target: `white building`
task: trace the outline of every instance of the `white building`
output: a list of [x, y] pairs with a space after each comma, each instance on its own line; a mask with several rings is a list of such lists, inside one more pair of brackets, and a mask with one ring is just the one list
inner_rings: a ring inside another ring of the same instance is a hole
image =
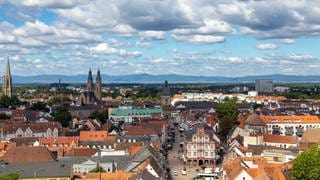
[[216, 145], [219, 143], [214, 139], [216, 139], [215, 135], [213, 131], [210, 127], [203, 123], [196, 123], [191, 129], [185, 132], [184, 153], [185, 161], [190, 165], [213, 165], [215, 164], [216, 156]]
[[268, 134], [289, 135], [293, 135], [301, 137], [305, 131], [309, 128], [319, 128], [320, 126], [320, 120], [318, 116], [310, 115], [297, 115], [293, 116], [260, 116], [261, 120], [266, 124], [267, 132]]

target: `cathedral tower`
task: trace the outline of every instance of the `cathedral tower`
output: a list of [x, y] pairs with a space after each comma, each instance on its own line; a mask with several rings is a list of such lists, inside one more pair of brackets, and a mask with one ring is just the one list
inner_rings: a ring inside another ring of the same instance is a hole
[[89, 71], [87, 82], [87, 91], [91, 92], [92, 90], [93, 92], [93, 81], [91, 69]]
[[6, 71], [4, 76], [3, 77], [3, 82], [2, 87], [3, 95], [11, 97], [12, 95], [12, 81], [10, 67], [9, 60], [9, 56], [7, 59]]
[[167, 118], [169, 118], [171, 113], [171, 91], [167, 81], [166, 80], [163, 88], [163, 89], [161, 93], [161, 107], [163, 111], [164, 116]]
[[99, 101], [100, 99], [101, 101], [102, 93], [101, 95], [102, 89], [102, 83], [101, 78], [100, 71], [98, 68], [96, 79], [95, 91], [95, 95]]

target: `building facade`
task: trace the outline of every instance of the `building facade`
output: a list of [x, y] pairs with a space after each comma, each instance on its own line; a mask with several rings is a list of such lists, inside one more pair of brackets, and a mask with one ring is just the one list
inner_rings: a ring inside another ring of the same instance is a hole
[[212, 129], [208, 126], [202, 123], [198, 123], [193, 126], [193, 128], [185, 132], [184, 152], [185, 162], [189, 165], [200, 165], [213, 166], [215, 165], [216, 153], [216, 148], [217, 142], [214, 138], [214, 133]]
[[272, 93], [274, 91], [273, 80], [267, 79], [259, 79], [261, 80], [256, 80], [255, 83], [255, 89], [257, 92], [268, 93]]
[[6, 70], [4, 77], [3, 75], [3, 80], [2, 89], [3, 95], [11, 97], [12, 95], [12, 80], [11, 73], [10, 69], [9, 58], [7, 59]]
[[109, 112], [111, 112], [109, 116], [110, 118], [111, 119], [117, 122], [122, 121], [127, 122], [125, 123], [130, 123], [135, 119], [151, 118], [154, 116], [160, 116], [162, 113], [162, 109], [158, 108], [139, 108], [141, 109], [135, 108], [113, 108], [115, 109], [110, 109]]
[[55, 138], [59, 136], [59, 131], [62, 127], [60, 123], [56, 122], [32, 122], [28, 123], [10, 123], [4, 124], [0, 126], [1, 134], [1, 140], [9, 140], [13, 138], [28, 137], [53, 137]]
[[309, 128], [320, 128], [320, 120], [318, 116], [312, 115], [296, 115], [294, 116], [260, 116], [261, 120], [266, 124], [268, 134], [286, 135], [289, 136], [297, 136], [301, 137], [305, 131]]

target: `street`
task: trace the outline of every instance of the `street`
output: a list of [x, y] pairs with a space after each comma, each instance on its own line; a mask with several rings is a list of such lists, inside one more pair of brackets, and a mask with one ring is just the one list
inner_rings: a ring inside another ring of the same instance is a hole
[[[192, 179], [197, 175], [197, 171], [195, 170], [199, 167], [193, 167], [185, 166], [187, 174], [188, 175], [182, 175], [181, 172], [184, 166], [183, 160], [179, 158], [182, 154], [182, 151], [179, 154], [179, 150], [183, 150], [182, 149], [180, 146], [180, 142], [182, 142], [184, 141], [184, 137], [180, 135], [185, 133], [180, 133], [175, 127], [175, 141], [173, 145], [172, 150], [170, 150], [169, 149], [167, 159], [168, 157], [168, 163], [171, 170], [170, 172], [174, 180], [181, 180]], [[178, 175], [174, 175], [173, 172], [176, 171], [177, 171]]]

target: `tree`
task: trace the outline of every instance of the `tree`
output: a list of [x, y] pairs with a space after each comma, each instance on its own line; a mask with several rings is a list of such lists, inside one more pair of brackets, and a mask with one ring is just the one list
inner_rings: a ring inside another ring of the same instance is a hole
[[312, 145], [310, 149], [301, 153], [297, 158], [293, 160], [292, 175], [292, 179], [295, 180], [299, 180], [316, 179], [320, 179], [320, 149], [319, 145]]
[[102, 168], [104, 167], [102, 167], [97, 164], [97, 166], [89, 172], [92, 173], [103, 172], [107, 172]]
[[236, 104], [234, 100], [230, 100], [224, 103], [219, 103], [216, 108], [217, 115], [219, 124], [219, 130], [222, 140], [226, 140], [226, 136], [228, 135], [230, 128], [231, 130], [233, 126], [236, 125], [239, 112], [238, 111]]
[[71, 120], [71, 114], [68, 110], [68, 106], [65, 105], [61, 106], [57, 107], [57, 108], [53, 115], [55, 120], [59, 122], [61, 122], [62, 126], [64, 127], [68, 127]]
[[41, 102], [37, 102], [33, 104], [32, 105], [30, 108], [32, 110], [37, 110], [47, 112], [49, 112], [49, 108], [47, 107], [45, 103]]
[[2, 113], [0, 113], [0, 120], [9, 119], [10, 119], [10, 116], [6, 114]]
[[112, 125], [108, 128], [108, 133], [112, 132], [113, 130], [117, 128], [114, 124], [110, 124]]
[[108, 110], [105, 110], [101, 112], [97, 111], [94, 111], [91, 115], [91, 117], [97, 119], [103, 124], [105, 124], [107, 119], [108, 119]]
[[20, 176], [18, 173], [10, 173], [6, 174], [2, 176], [0, 176], [0, 180], [18, 180]]
[[20, 105], [21, 103], [21, 102], [18, 98], [17, 96], [11, 96], [13, 97], [5, 96], [1, 96], [0, 99], [0, 107], [8, 108], [10, 106]]

